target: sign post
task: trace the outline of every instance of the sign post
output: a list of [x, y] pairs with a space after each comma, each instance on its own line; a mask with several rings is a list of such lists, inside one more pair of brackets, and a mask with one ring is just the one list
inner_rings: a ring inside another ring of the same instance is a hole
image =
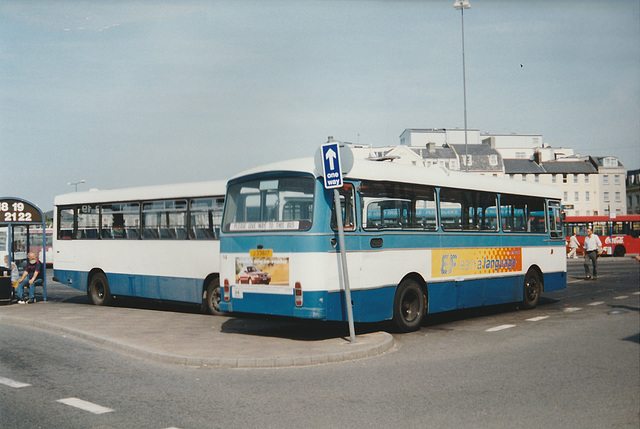
[[325, 189], [333, 189], [334, 197], [334, 204], [336, 208], [336, 218], [338, 229], [343, 278], [344, 282], [345, 297], [350, 335], [350, 342], [355, 344], [355, 331], [354, 326], [352, 304], [349, 281], [345, 244], [340, 197], [338, 189], [343, 186], [342, 169], [341, 170], [339, 143], [331, 141], [331, 138], [329, 142], [321, 146], [320, 152], [322, 161], [324, 182]]

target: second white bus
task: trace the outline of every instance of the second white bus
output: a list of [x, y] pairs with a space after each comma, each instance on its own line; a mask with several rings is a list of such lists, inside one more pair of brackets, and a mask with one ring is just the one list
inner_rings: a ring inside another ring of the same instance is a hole
[[136, 297], [201, 304], [203, 309], [214, 314], [218, 312], [220, 296], [219, 287], [219, 227], [223, 208], [225, 181], [205, 182], [71, 193], [55, 197], [54, 227], [55, 231], [53, 247], [55, 253], [54, 280], [87, 292], [90, 301], [97, 305], [109, 304], [114, 296]]

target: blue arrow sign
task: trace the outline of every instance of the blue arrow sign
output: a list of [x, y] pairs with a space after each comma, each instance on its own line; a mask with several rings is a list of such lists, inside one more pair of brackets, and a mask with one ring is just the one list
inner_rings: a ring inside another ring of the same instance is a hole
[[343, 186], [343, 181], [340, 160], [339, 142], [331, 142], [333, 143], [328, 143], [321, 146], [321, 152], [323, 168], [324, 183], [325, 189], [339, 188]]

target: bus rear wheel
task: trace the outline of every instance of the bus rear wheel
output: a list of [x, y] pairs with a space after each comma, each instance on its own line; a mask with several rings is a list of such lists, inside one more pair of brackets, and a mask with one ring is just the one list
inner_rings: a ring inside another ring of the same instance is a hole
[[112, 296], [111, 296], [107, 278], [105, 274], [100, 272], [93, 275], [90, 280], [87, 290], [87, 294], [89, 299], [92, 304], [97, 305], [109, 305], [112, 300]]
[[221, 292], [218, 278], [214, 278], [207, 283], [205, 288], [205, 292], [203, 302], [203, 310], [210, 314], [215, 315], [220, 313]]
[[406, 279], [401, 282], [396, 291], [394, 299], [393, 316], [393, 321], [398, 329], [402, 332], [408, 332], [420, 329], [426, 312], [426, 298], [419, 284], [415, 281], [411, 279]]
[[523, 293], [523, 299], [522, 304], [524, 309], [532, 309], [536, 307], [541, 294], [542, 288], [542, 284], [538, 272], [533, 269], [530, 269], [525, 276], [524, 282]]

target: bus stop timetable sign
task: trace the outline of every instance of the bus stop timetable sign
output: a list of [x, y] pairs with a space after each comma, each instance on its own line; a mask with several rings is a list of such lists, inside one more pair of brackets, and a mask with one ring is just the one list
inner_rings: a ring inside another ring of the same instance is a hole
[[43, 222], [41, 211], [37, 207], [26, 201], [14, 198], [0, 198], [0, 224], [14, 223], [21, 224], [38, 224]]
[[324, 185], [326, 189], [339, 188], [343, 186], [343, 182], [340, 159], [339, 142], [332, 142], [321, 145], [321, 153], [323, 169]]

